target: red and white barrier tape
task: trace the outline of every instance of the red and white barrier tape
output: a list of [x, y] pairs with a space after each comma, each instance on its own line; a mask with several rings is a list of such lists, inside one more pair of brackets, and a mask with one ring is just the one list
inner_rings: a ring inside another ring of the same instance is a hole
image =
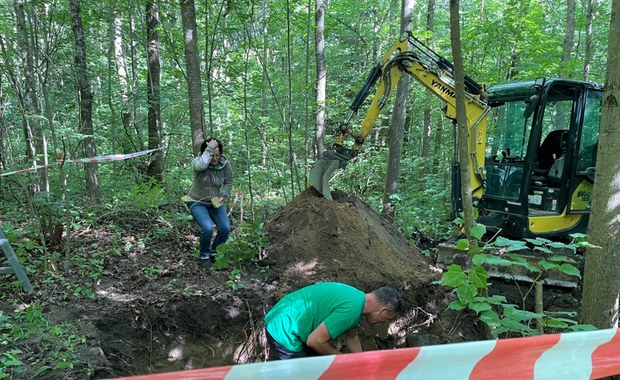
[[503, 379], [544, 380], [560, 379], [565, 380], [595, 379], [620, 374], [620, 334], [618, 328], [593, 331], [546, 335], [532, 337], [483, 341], [366, 352], [355, 354], [335, 355], [211, 368], [122, 378], [115, 380], [133, 380], [218, 379], [233, 380], [250, 379], [261, 380], [318, 379], [324, 380], [373, 379], [381, 380], [404, 379], [429, 380], [450, 379], [488, 380]]
[[62, 164], [65, 163], [100, 163], [116, 161], [120, 161], [148, 154], [161, 149], [162, 148], [157, 148], [126, 154], [114, 154], [91, 157], [85, 158], [66, 160], [63, 161], [60, 156], [57, 155], [57, 159], [54, 163], [46, 165], [40, 165], [14, 171], [10, 172], [0, 173], [0, 177], [27, 172], [33, 172], [44, 168]]

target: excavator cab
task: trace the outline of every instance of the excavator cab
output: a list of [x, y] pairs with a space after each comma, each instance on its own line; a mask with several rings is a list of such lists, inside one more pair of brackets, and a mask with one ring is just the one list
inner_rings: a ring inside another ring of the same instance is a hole
[[602, 92], [602, 86], [587, 82], [553, 79], [542, 79], [537, 81], [496, 86], [488, 88], [491, 110], [488, 117], [487, 150], [485, 161], [485, 191], [478, 203], [481, 216], [479, 222], [484, 224], [492, 231], [502, 230], [502, 235], [516, 238], [542, 236], [548, 237], [563, 236], [573, 233], [586, 231], [594, 177]]

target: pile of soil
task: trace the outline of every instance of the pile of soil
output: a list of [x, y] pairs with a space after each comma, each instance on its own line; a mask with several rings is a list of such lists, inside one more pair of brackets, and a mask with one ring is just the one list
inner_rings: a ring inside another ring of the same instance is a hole
[[349, 196], [339, 191], [333, 192], [333, 201], [326, 199], [310, 188], [298, 196], [276, 215], [266, 229], [269, 241], [264, 260], [272, 264], [272, 268], [291, 286], [305, 285], [320, 281], [337, 281], [347, 283], [368, 291], [383, 285], [390, 285], [401, 289], [414, 288], [417, 292], [421, 286], [425, 286], [438, 279], [437, 271], [434, 271], [430, 259], [420, 254], [419, 249], [412, 245], [385, 219], [356, 197]]
[[[258, 262], [237, 268], [243, 276], [235, 276], [232, 270], [204, 270], [199, 267], [195, 255], [197, 227], [192, 221], [173, 229], [155, 217], [126, 210], [102, 217], [91, 229], [77, 232], [73, 243], [76, 250], [88, 250], [88, 254], [103, 257], [103, 274], [93, 286], [95, 293], [92, 299], [82, 297], [76, 298], [56, 285], [48, 285], [42, 274], [33, 274], [31, 279], [38, 291], [30, 296], [22, 295], [24, 304], [35, 298], [44, 305], [44, 311], [54, 323], [70, 322], [79, 327], [81, 334], [87, 338], [81, 349], [82, 360], [92, 363], [91, 369], [78, 366], [64, 378], [107, 378], [262, 361], [267, 357], [263, 316], [286, 293], [319, 281], [335, 281], [351, 284], [366, 293], [386, 284], [402, 291], [408, 312], [392, 323], [378, 326], [360, 325], [360, 335], [363, 347], [368, 350], [476, 340], [484, 338], [484, 330], [470, 314], [445, 310], [453, 296], [431, 282], [441, 278], [440, 271], [396, 230], [389, 222], [357, 198], [338, 192], [333, 193], [333, 201], [325, 199], [312, 189], [308, 189], [280, 210], [265, 228], [269, 242]], [[70, 259], [58, 263], [65, 278], [71, 277]], [[123, 252], [110, 252], [105, 246], [119, 246], [119, 235], [127, 250]], [[19, 348], [36, 356], [41, 347]], [[75, 284], [84, 280], [76, 269]], [[154, 230], [169, 231], [154, 235]]]

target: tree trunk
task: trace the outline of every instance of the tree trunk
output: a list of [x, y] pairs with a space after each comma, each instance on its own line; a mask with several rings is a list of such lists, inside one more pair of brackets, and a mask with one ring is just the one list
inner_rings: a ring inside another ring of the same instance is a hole
[[450, 28], [451, 44], [454, 62], [455, 74], [456, 108], [458, 133], [457, 144], [458, 154], [460, 166], [461, 188], [461, 194], [463, 205], [463, 209], [465, 224], [465, 232], [470, 244], [474, 243], [470, 236], [470, 229], [474, 224], [472, 198], [470, 190], [471, 186], [469, 154], [469, 142], [465, 92], [464, 87], [464, 70], [460, 36], [459, 0], [450, 0]]
[[[4, 172], [7, 168], [6, 153], [5, 141], [7, 141], [7, 131], [6, 124], [4, 118], [4, 110], [6, 106], [6, 101], [4, 97], [0, 96], [0, 172]], [[0, 88], [2, 88], [3, 80], [2, 73], [0, 73]], [[0, 192], [3, 192], [2, 184], [7, 181], [0, 181]]]
[[194, 0], [181, 0], [180, 4], [183, 28], [185, 58], [186, 64], [189, 104], [190, 127], [192, 135], [193, 153], [198, 156], [200, 150], [200, 146], [205, 139], [204, 134], [204, 113], [200, 72], [198, 45], [198, 41]]
[[[433, 135], [433, 152], [434, 152], [432, 156], [433, 160], [433, 173], [437, 173], [440, 168], [444, 166], [445, 157], [444, 140], [444, 123], [446, 122], [445, 118], [441, 117], [437, 122]], [[453, 149], [457, 149], [456, 144], [452, 144]]]
[[[77, 81], [80, 116], [80, 132], [85, 136], [83, 140], [85, 153], [87, 157], [96, 156], [96, 147], [93, 135], [92, 110], [93, 97], [88, 79], [87, 70], [87, 66], [86, 47], [82, 23], [80, 1], [78, 0], [70, 0], [70, 5], [72, 17], [75, 46], [75, 54], [74, 58]], [[97, 174], [98, 170], [98, 163], [89, 163], [85, 164], [86, 184], [89, 197], [92, 202], [98, 203], [100, 199], [100, 191]]]
[[559, 76], [566, 75], [567, 73], [567, 65], [570, 60], [573, 48], [573, 43], [575, 31], [575, 0], [566, 0], [567, 7], [566, 22], [567, 27], [566, 34], [563, 45], [563, 53], [561, 59]]
[[[5, 172], [8, 168], [8, 164], [7, 155], [9, 151], [8, 146], [9, 148], [8, 130], [6, 121], [4, 116], [8, 101], [4, 96], [0, 96], [0, 172]], [[8, 181], [0, 181], [0, 193], [5, 194], [6, 191], [10, 191], [3, 186]], [[3, 76], [0, 72], [0, 88], [2, 88], [3, 82]], [[0, 49], [3, 45], [0, 38]], [[4, 52], [4, 49], [1, 50]]]
[[584, 51], [584, 58], [583, 75], [584, 81], [589, 81], [590, 77], [592, 54], [593, 31], [593, 27], [594, 21], [596, 17], [595, 15], [597, 11], [601, 6], [600, 1], [602, 0], [587, 0], [586, 7], [586, 17]]
[[[425, 95], [425, 107], [423, 111], [423, 121], [422, 144], [420, 153], [421, 157], [428, 157], [430, 154], [430, 143], [432, 132], [432, 103], [433, 95], [427, 92]], [[426, 26], [426, 28], [430, 36], [426, 42], [431, 47], [433, 39], [432, 34], [434, 30], [434, 22], [435, 0], [428, 0]]]
[[[117, 73], [120, 87], [122, 105], [121, 112], [121, 121], [125, 131], [129, 131], [131, 127], [131, 114], [129, 106], [129, 89], [127, 68], [123, 51], [122, 30], [121, 17], [118, 11], [114, 11], [114, 19], [113, 23], [114, 27], [114, 36], [113, 40], [115, 63]], [[115, 132], [113, 129], [112, 138], [112, 150], [115, 151], [115, 140], [117, 137]]]
[[618, 328], [618, 321], [620, 290], [620, 230], [619, 209], [617, 198], [620, 191], [620, 184], [617, 178], [620, 171], [620, 163], [615, 153], [620, 150], [620, 126], [617, 122], [620, 118], [620, 44], [616, 43], [620, 40], [620, 0], [613, 0], [608, 44], [605, 90], [603, 95], [601, 121], [595, 180], [594, 184], [591, 213], [588, 231], [590, 242], [603, 248], [600, 249], [589, 249], [585, 256], [585, 263], [581, 318], [582, 323], [591, 324], [598, 328]]
[[[211, 35], [205, 34], [205, 70], [206, 80], [207, 102], [207, 107], [208, 109], [206, 121], [208, 121], [209, 130], [207, 134], [212, 135], [213, 133], [213, 96], [214, 62], [213, 58], [216, 51], [215, 45], [216, 35], [221, 19], [226, 16], [227, 8], [226, 10], [227, 1], [222, 1], [219, 5], [219, 7], [215, 21], [212, 26], [211, 24], [209, 15], [210, 15], [209, 3], [204, 3], [207, 5], [205, 11], [205, 28], [207, 31], [211, 30]], [[224, 35], [224, 39], [228, 36]]]
[[320, 158], [325, 150], [324, 142], [325, 128], [325, 111], [326, 89], [326, 80], [327, 70], [325, 62], [325, 57], [324, 24], [325, 0], [316, 0], [315, 11], [315, 33], [316, 55], [316, 70], [317, 74], [316, 101], [315, 132], [315, 137], [316, 153], [317, 159]]
[[[311, 93], [310, 91], [312, 78], [311, 77], [310, 70], [312, 63], [312, 48], [311, 39], [313, 28], [312, 0], [307, 0], [306, 28], [305, 41], [305, 69], [304, 84], [306, 91], [304, 91], [304, 130], [303, 159], [304, 177], [308, 179], [309, 160], [314, 160], [318, 155], [314, 153], [315, 141], [310, 137], [313, 130], [311, 127], [313, 116], [311, 112], [310, 101], [311, 103]], [[309, 158], [310, 154], [312, 154], [312, 158]]]
[[[511, 81], [516, 78], [519, 73], [518, 67], [520, 67], [519, 63], [520, 57], [518, 53], [518, 48], [521, 43], [522, 33], [515, 33], [511, 42], [511, 49], [510, 56], [507, 69], [508, 70], [505, 77], [506, 81]], [[518, 7], [519, 21], [511, 28], [517, 31], [522, 29], [524, 24], [524, 20], [526, 19], [528, 4], [527, 0], [519, 0], [518, 3], [513, 5], [514, 7]], [[485, 10], [481, 9], [481, 13]]]
[[[250, 147], [253, 143], [253, 140], [250, 135], [251, 127], [248, 121], [251, 119], [250, 112], [250, 107], [248, 103], [248, 79], [250, 75], [253, 56], [253, 49], [252, 42], [254, 39], [251, 29], [246, 26], [244, 34], [246, 38], [244, 42], [248, 47], [245, 54], [244, 65], [243, 96], [243, 108], [244, 112], [243, 121], [243, 132], [246, 149], [245, 150], [245, 160], [247, 179], [247, 186], [249, 197], [250, 214], [252, 218], [251, 222], [255, 222], [253, 175], [252, 167], [252, 156]], [[254, 7], [252, 7], [252, 18], [254, 18]]]
[[[147, 63], [148, 67], [147, 78], [148, 127], [148, 149], [154, 149], [161, 148], [161, 131], [160, 78], [159, 39], [157, 31], [159, 24], [159, 14], [157, 6], [154, 1], [148, 1], [146, 5], [147, 31]], [[159, 150], [152, 154], [147, 170], [147, 175], [154, 178], [161, 183], [164, 168], [163, 151]]]
[[[396, 205], [393, 201], [392, 196], [397, 194], [398, 182], [400, 174], [400, 165], [401, 157], [407, 106], [407, 98], [409, 94], [409, 75], [402, 75], [397, 86], [396, 97], [392, 115], [391, 125], [389, 129], [389, 147], [387, 171], [384, 189], [382, 207], [382, 214], [394, 219]], [[412, 26], [412, 17], [414, 0], [402, 0], [401, 7], [401, 34], [411, 30]]]
[[[293, 91], [292, 87], [293, 83], [292, 62], [293, 58], [293, 44], [291, 20], [291, 5], [289, 0], [286, 0], [286, 7], [286, 66], [287, 88], [287, 105], [284, 119], [283, 120], [286, 126], [289, 155], [290, 187], [291, 185], [291, 197], [295, 197], [295, 179], [298, 178], [295, 164], [296, 160], [296, 156], [293, 144]], [[300, 184], [298, 179], [297, 185], [300, 190]]]
[[[268, 71], [271, 58], [269, 44], [269, 29], [268, 27], [270, 19], [269, 4], [269, 0], [264, 0], [262, 6], [264, 22], [262, 25], [263, 39], [262, 68], [262, 79], [263, 86], [261, 90], [261, 99], [263, 107], [261, 113], [263, 117], [267, 117], [269, 110], [268, 89], [270, 85]], [[261, 165], [266, 166], [269, 155], [269, 147], [267, 143], [267, 131], [260, 129], [258, 131], [260, 138]]]
[[[42, 164], [46, 165], [46, 153], [44, 147], [45, 146], [42, 128], [38, 126], [37, 117], [40, 113], [37, 101], [35, 67], [32, 43], [32, 39], [27, 29], [25, 6], [25, 0], [15, 0], [14, 3], [17, 38], [20, 46], [19, 55], [20, 55], [24, 81], [22, 91], [23, 95], [19, 101], [23, 111], [22, 126], [26, 144], [26, 155], [33, 166], [41, 163], [37, 163], [36, 157], [37, 153], [42, 155], [44, 161]], [[44, 190], [49, 193], [49, 186], [47, 174], [47, 169], [43, 168], [38, 174], [39, 176], [34, 184], [34, 191]]]
[[[434, 22], [435, 4], [436, 4], [435, 0], [428, 0], [427, 9], [426, 27], [427, 31], [433, 32], [434, 30]], [[433, 38], [431, 37], [428, 42], [430, 42]]]
[[[27, 61], [33, 66], [26, 71], [32, 79], [26, 81], [32, 83], [31, 98], [32, 96], [32, 110], [33, 114], [39, 116], [43, 107], [36, 92], [37, 86], [42, 86], [42, 83], [37, 83], [38, 75], [40, 68], [40, 50], [37, 44], [39, 37], [37, 33], [38, 27], [31, 27], [30, 37], [27, 50], [30, 57]], [[41, 188], [49, 195], [50, 190], [50, 185], [47, 165], [49, 164], [48, 155], [48, 141], [45, 126], [40, 117], [36, 117], [34, 123], [35, 145], [41, 163], [44, 167], [39, 172], [39, 177]], [[26, 14], [29, 25], [38, 25], [37, 15], [32, 6], [28, 6]], [[50, 199], [48, 195], [44, 195], [46, 199]]]
[[[51, 58], [53, 49], [53, 36], [48, 29], [45, 34], [41, 36], [37, 36], [37, 39], [43, 41], [42, 50], [39, 69], [37, 71], [39, 85], [41, 90], [42, 100], [42, 111], [45, 116], [45, 124], [50, 134], [52, 143], [57, 159], [61, 153], [60, 148], [61, 145], [54, 124], [54, 113], [55, 103], [54, 98], [50, 96], [50, 82], [51, 68], [54, 66]], [[59, 182], [62, 192], [61, 200], [63, 200], [65, 221], [64, 219], [64, 225], [56, 218], [57, 214], [53, 217], [49, 217], [47, 225], [44, 224], [44, 235], [49, 236], [46, 241], [51, 247], [63, 245], [65, 256], [68, 257], [71, 251], [71, 245], [72, 223], [71, 210], [66, 183], [66, 173], [64, 164], [58, 167]], [[49, 18], [53, 17], [53, 11], [49, 10], [45, 15]], [[65, 231], [64, 241], [62, 236]]]
[[[137, 43], [133, 42], [133, 37], [130, 46], [131, 74], [133, 98], [133, 122], [137, 140], [137, 145], [141, 151], [144, 147], [142, 128], [142, 117], [140, 113], [141, 108], [140, 103], [139, 96], [138, 73], [138, 61], [136, 49]], [[134, 25], [133, 14], [131, 14], [129, 18], [130, 34], [132, 37], [136, 35], [136, 29]], [[130, 135], [129, 130], [127, 130], [128, 137]], [[130, 9], [132, 3], [129, 3]]]

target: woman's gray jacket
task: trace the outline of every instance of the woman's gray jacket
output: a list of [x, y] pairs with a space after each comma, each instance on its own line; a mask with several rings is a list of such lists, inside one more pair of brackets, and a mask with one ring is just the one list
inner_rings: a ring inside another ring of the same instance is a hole
[[193, 201], [211, 205], [211, 197], [217, 197], [228, 198], [232, 190], [233, 174], [231, 165], [224, 155], [221, 156], [219, 162], [215, 165], [210, 164], [213, 153], [213, 149], [207, 146], [203, 154], [193, 159], [194, 181], [188, 193], [188, 197]]

